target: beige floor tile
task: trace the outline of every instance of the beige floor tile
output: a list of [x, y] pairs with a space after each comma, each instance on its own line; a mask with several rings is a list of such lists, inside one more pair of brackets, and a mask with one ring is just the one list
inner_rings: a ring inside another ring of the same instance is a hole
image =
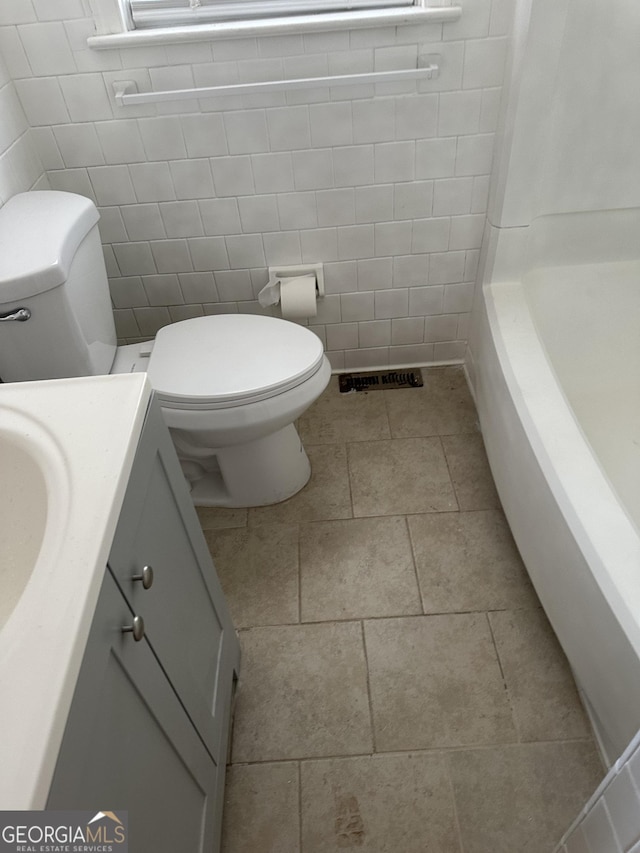
[[422, 613], [406, 521], [404, 517], [370, 518], [320, 522], [300, 526], [301, 621], [319, 621]]
[[310, 460], [312, 469], [311, 479], [301, 491], [288, 500], [271, 506], [249, 508], [248, 524], [252, 525], [282, 522], [290, 522], [345, 518], [352, 517], [351, 503], [347, 467], [347, 454], [345, 445], [329, 445], [309, 446], [305, 448]]
[[296, 853], [299, 849], [300, 828], [299, 823], [299, 776], [297, 763], [286, 762], [273, 764], [231, 766], [227, 767], [221, 853]]
[[304, 445], [343, 443], [347, 441], [376, 440], [391, 437], [383, 392], [358, 392], [341, 394], [338, 389], [338, 377], [333, 377], [326, 391], [300, 418], [298, 424], [299, 433]]
[[[461, 371], [449, 368], [425, 371], [426, 389], [338, 395], [336, 379], [298, 425], [312, 464], [313, 478], [300, 494], [279, 505], [248, 510], [198, 509], [237, 626], [244, 655], [238, 695], [225, 812], [223, 853], [300, 853], [298, 764], [301, 758], [304, 853], [360, 848], [378, 853], [461, 853], [548, 853], [596, 785], [601, 771], [569, 675], [563, 670], [549, 634], [539, 625], [535, 599], [504, 522]], [[449, 755], [436, 752], [373, 754], [372, 713], [377, 751], [454, 749]], [[490, 616], [509, 691], [505, 687], [487, 617], [481, 610], [507, 610]], [[452, 772], [463, 840], [453, 829]], [[423, 602], [413, 572], [407, 529], [411, 531]], [[518, 738], [555, 738], [555, 743], [517, 743]], [[365, 618], [366, 654], [359, 622]], [[435, 615], [418, 615], [423, 605]]]
[[428, 514], [408, 517], [409, 526], [425, 613], [460, 612], [525, 607], [539, 607], [539, 602], [531, 584], [503, 514], [499, 509], [473, 512]]
[[378, 620], [364, 622], [376, 745], [377, 751], [385, 751], [511, 742], [516, 740], [516, 732], [486, 616], [478, 614], [453, 614]]
[[203, 530], [245, 527], [247, 523], [248, 510], [244, 508], [208, 507], [195, 507]]
[[423, 753], [302, 762], [301, 769], [302, 810], [302, 853], [339, 853], [347, 848], [372, 853], [458, 853], [459, 848], [453, 800], [445, 757]]
[[574, 742], [543, 743], [454, 752], [449, 756], [458, 816], [465, 853], [551, 853], [564, 832], [569, 826], [597, 785], [603, 773], [596, 751], [591, 742]]
[[206, 531], [205, 534], [236, 628], [293, 623], [299, 622], [298, 525], [268, 525], [263, 527]]
[[497, 509], [501, 506], [491, 473], [482, 438], [478, 433], [474, 435], [459, 435], [443, 436], [442, 440], [458, 503], [461, 510]]
[[260, 761], [366, 753], [372, 750], [372, 737], [368, 704], [366, 668], [360, 624], [354, 622], [262, 628], [241, 632], [242, 668], [237, 695], [233, 742], [233, 762]]
[[458, 508], [439, 437], [395, 439], [385, 441], [353, 443], [348, 445], [349, 467], [354, 516], [358, 517], [454, 510]]
[[490, 621], [510, 696], [520, 739], [524, 741], [547, 740], [590, 737], [590, 729], [567, 660], [542, 609], [497, 612], [490, 614]]
[[401, 437], [443, 435], [465, 433], [474, 433], [478, 431], [477, 415], [462, 367], [449, 367], [423, 370], [424, 387], [420, 388], [388, 390], [384, 394], [391, 430], [392, 438]]

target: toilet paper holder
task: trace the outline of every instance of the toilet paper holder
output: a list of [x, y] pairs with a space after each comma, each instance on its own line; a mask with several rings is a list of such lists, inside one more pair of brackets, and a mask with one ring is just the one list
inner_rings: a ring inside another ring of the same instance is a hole
[[279, 300], [276, 295], [276, 291], [281, 281], [288, 278], [294, 278], [311, 275], [315, 276], [316, 286], [316, 297], [321, 299], [325, 294], [323, 263], [317, 264], [286, 265], [274, 266], [268, 268], [268, 283], [260, 292], [258, 298], [261, 304], [266, 307], [271, 304], [276, 304]]

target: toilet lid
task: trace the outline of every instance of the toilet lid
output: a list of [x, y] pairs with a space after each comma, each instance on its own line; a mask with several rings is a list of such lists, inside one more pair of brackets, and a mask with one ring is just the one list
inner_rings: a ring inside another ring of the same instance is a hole
[[225, 314], [189, 319], [163, 327], [158, 332], [149, 361], [148, 376], [163, 405], [182, 409], [221, 408], [246, 404], [271, 397], [297, 386], [316, 373], [323, 361], [323, 346], [318, 337], [308, 329], [291, 322], [266, 316]]

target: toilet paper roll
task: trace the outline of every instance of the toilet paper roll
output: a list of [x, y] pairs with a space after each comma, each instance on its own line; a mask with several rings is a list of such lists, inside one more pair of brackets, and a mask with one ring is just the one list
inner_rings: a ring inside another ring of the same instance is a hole
[[269, 307], [276, 304], [280, 301], [280, 279], [272, 279], [274, 280], [269, 280], [267, 285], [258, 292], [258, 302], [263, 307]]
[[317, 316], [316, 279], [314, 275], [305, 275], [298, 277], [281, 279], [280, 290], [280, 298], [282, 317], [286, 319], [300, 319]]

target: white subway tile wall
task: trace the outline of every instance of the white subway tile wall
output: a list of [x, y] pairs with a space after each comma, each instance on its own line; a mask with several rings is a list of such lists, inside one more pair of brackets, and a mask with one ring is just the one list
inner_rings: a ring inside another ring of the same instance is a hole
[[[452, 24], [390, 27], [95, 51], [87, 49], [86, 38], [113, 16], [117, 0], [3, 0], [0, 10], [0, 46], [7, 68], [0, 69], [0, 201], [35, 186], [49, 186], [87, 195], [98, 204], [118, 334], [123, 343], [150, 337], [163, 325], [187, 317], [226, 312], [261, 312], [256, 293], [266, 284], [268, 265], [324, 262], [327, 294], [309, 324], [322, 340], [335, 369], [355, 369], [462, 359], [484, 223], [503, 72], [514, 0], [461, 0], [463, 18]], [[436, 79], [413, 83], [330, 87], [258, 96], [221, 96], [132, 107], [117, 106], [111, 84], [122, 79], [137, 81], [140, 91], [414, 67], [420, 54], [439, 55], [441, 71]]]
[[623, 754], [614, 764], [561, 842], [554, 853], [640, 853], [640, 732], [633, 739]]

